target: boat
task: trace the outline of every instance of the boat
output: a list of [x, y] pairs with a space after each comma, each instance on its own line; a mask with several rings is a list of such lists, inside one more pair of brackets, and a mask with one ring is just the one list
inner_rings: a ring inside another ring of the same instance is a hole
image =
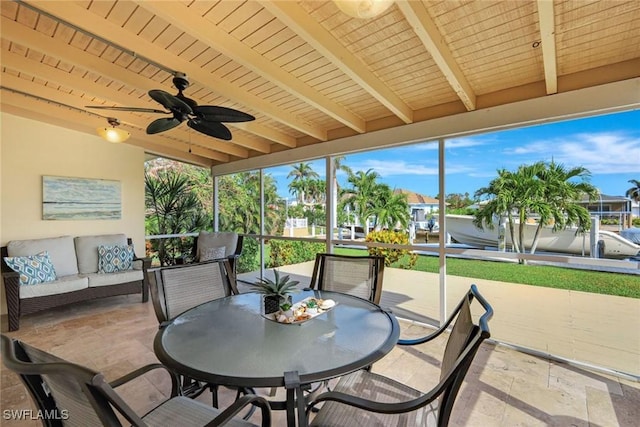
[[640, 244], [640, 228], [635, 227], [631, 227], [621, 231], [620, 234], [623, 237], [637, 244]]
[[[544, 226], [541, 231], [536, 251], [575, 254], [586, 256], [591, 256], [590, 232], [576, 233], [576, 227], [554, 232], [551, 226]], [[474, 217], [469, 215], [451, 215], [446, 215], [446, 230], [456, 242], [477, 247], [497, 247], [499, 228], [497, 222], [492, 230], [484, 226], [484, 229], [478, 228], [473, 224]], [[640, 255], [640, 245], [628, 240], [613, 232], [602, 230], [598, 232], [599, 247], [602, 252], [599, 257], [618, 259], [624, 259]], [[527, 223], [525, 229], [525, 249], [529, 250], [533, 241], [537, 223]], [[504, 231], [506, 246], [509, 249], [512, 245], [508, 225]], [[514, 231], [518, 234], [518, 227]]]

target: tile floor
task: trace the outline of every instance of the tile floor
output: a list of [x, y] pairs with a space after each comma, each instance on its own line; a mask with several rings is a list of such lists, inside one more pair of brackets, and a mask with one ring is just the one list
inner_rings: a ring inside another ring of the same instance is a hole
[[[544, 354], [551, 354], [566, 360], [573, 360], [625, 374], [640, 380], [640, 299], [517, 284], [447, 275], [447, 306], [449, 312], [469, 289], [470, 284], [475, 283], [483, 296], [490, 302], [494, 309], [494, 315], [491, 322], [491, 334], [497, 341], [535, 350]], [[397, 316], [430, 324], [436, 324], [439, 317], [440, 294], [439, 274], [385, 267], [381, 305], [390, 308]], [[289, 274], [304, 286], [308, 285], [313, 269], [313, 261], [280, 267], [280, 271]], [[239, 278], [250, 282], [255, 280], [258, 272], [240, 274]], [[251, 287], [240, 282], [239, 287], [246, 289]]]
[[[518, 352], [506, 347], [487, 343], [482, 346], [463, 385], [454, 408], [450, 426], [589, 426], [640, 426], [640, 383], [577, 368]], [[23, 318], [20, 330], [9, 334], [67, 359], [103, 372], [110, 381], [144, 364], [157, 362], [151, 345], [158, 326], [151, 304], [141, 304], [138, 296], [131, 295], [78, 304]], [[374, 366], [374, 370], [403, 381], [416, 388], [427, 390], [436, 382], [444, 340], [410, 348], [398, 347]], [[168, 379], [159, 374], [148, 376], [119, 390], [134, 409], [142, 413], [164, 397], [169, 388]], [[23, 386], [15, 375], [2, 366], [1, 371], [0, 406], [5, 410], [34, 408]], [[403, 336], [418, 336], [428, 332], [423, 326], [403, 321]], [[37, 421], [18, 421], [0, 418], [1, 426], [39, 426]], [[274, 426], [285, 425], [283, 413], [274, 413]], [[209, 403], [210, 396], [199, 397]], [[231, 399], [230, 393], [225, 393], [224, 399]]]

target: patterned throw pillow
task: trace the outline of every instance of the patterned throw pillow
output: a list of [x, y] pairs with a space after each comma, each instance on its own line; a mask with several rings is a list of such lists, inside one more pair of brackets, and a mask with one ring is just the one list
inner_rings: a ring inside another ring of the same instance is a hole
[[35, 255], [16, 257], [4, 257], [6, 264], [20, 275], [20, 285], [32, 285], [47, 282], [55, 281], [57, 277], [48, 252], [44, 251]]
[[129, 270], [133, 267], [134, 250], [132, 245], [116, 245], [110, 246], [98, 246], [98, 273], [111, 273]]
[[223, 245], [223, 247], [213, 247], [205, 248], [201, 249], [201, 253], [199, 261], [206, 261], [218, 259], [226, 257], [225, 256], [226, 249]]

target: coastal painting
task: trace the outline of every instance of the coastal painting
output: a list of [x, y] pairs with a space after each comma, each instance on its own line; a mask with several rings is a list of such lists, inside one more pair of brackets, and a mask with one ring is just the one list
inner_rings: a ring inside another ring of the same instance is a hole
[[121, 219], [121, 181], [84, 178], [47, 176], [43, 176], [43, 220], [106, 220]]

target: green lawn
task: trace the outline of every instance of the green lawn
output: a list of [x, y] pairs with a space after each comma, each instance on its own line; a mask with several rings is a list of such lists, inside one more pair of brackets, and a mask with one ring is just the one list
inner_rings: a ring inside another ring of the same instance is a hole
[[[640, 298], [640, 275], [600, 272], [559, 267], [534, 265], [522, 265], [514, 263], [451, 258], [447, 258], [447, 273], [451, 275], [490, 280], [580, 291], [636, 298]], [[422, 255], [418, 259], [415, 270], [436, 273], [440, 270], [438, 257]], [[363, 254], [365, 250], [336, 248], [336, 253], [343, 254]]]

